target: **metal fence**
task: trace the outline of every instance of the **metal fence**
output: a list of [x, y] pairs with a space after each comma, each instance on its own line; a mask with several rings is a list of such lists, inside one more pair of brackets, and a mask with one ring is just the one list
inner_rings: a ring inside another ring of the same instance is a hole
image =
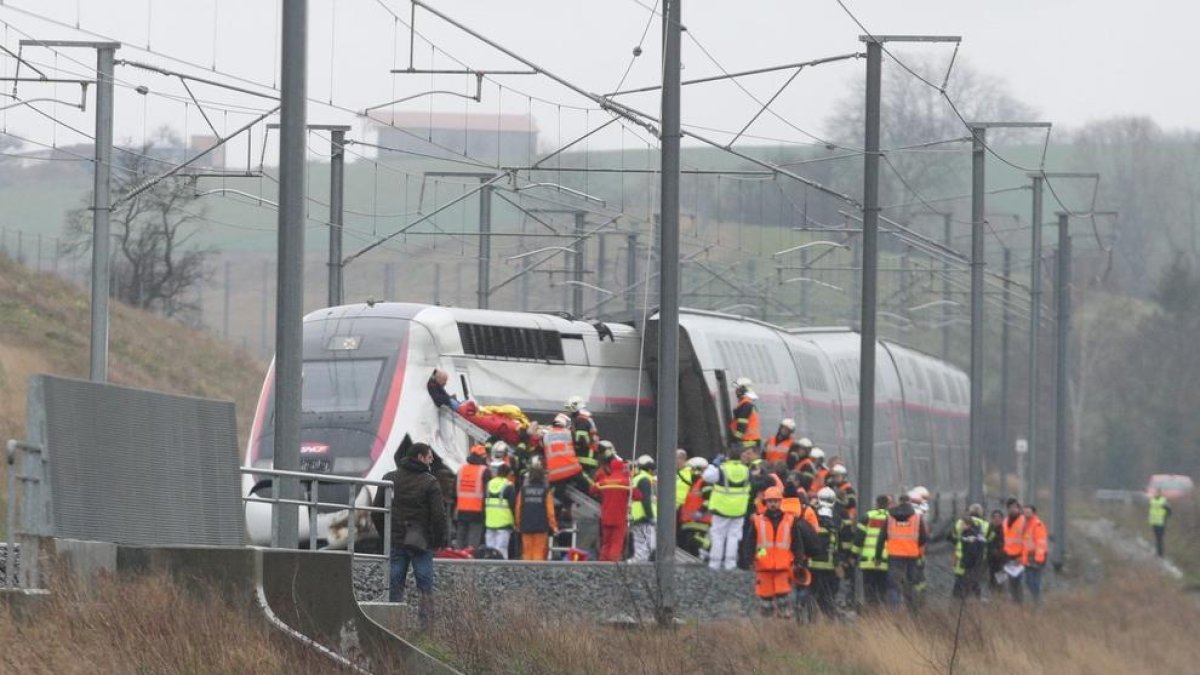
[[[39, 560], [40, 556], [39, 544], [42, 537], [51, 536], [53, 529], [49, 490], [47, 460], [41, 446], [16, 440], [8, 440], [6, 447], [7, 480], [6, 559], [4, 584], [10, 588], [36, 589], [41, 587]], [[21, 555], [20, 565], [17, 559], [18, 549]]]
[[[321, 474], [262, 468], [243, 467], [239, 470], [244, 475], [272, 478], [270, 496], [266, 497], [250, 494], [243, 496], [243, 502], [271, 505], [273, 523], [275, 509], [281, 506], [293, 506], [307, 510], [309, 550], [317, 550], [319, 541], [318, 513], [324, 509], [344, 509], [346, 513], [346, 549], [351, 558], [357, 557], [380, 560], [388, 560], [391, 550], [391, 528], [392, 482], [371, 480], [326, 474]], [[367, 554], [356, 551], [359, 535], [359, 520], [361, 515], [369, 516], [373, 513], [383, 513], [384, 528], [380, 534], [382, 541], [382, 554]], [[350, 489], [345, 502], [325, 502], [320, 499], [321, 484], [348, 485]], [[279, 496], [280, 478], [298, 480], [305, 489], [306, 499], [287, 499]], [[384, 491], [383, 507], [357, 503], [360, 493], [366, 492], [369, 487]], [[271, 547], [279, 547], [279, 532], [273, 528]]]

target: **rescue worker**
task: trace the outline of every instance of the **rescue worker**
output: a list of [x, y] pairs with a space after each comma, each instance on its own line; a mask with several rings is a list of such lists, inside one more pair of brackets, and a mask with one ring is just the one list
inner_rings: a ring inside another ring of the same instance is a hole
[[888, 564], [888, 599], [891, 606], [898, 607], [902, 600], [911, 612], [917, 608], [917, 587], [920, 582], [920, 563], [927, 540], [927, 534], [922, 517], [914, 509], [909, 495], [902, 495], [897, 505], [890, 509], [886, 525], [881, 531], [876, 553], [881, 557], [886, 553]]
[[839, 464], [832, 465], [827, 480], [827, 485], [833, 489], [837, 495], [838, 502], [845, 508], [852, 520], [856, 518], [857, 512], [857, 498], [856, 493], [848, 478], [848, 472], [844, 464]]
[[600, 433], [590, 411], [586, 409], [587, 403], [579, 396], [572, 396], [564, 405], [564, 410], [569, 416], [574, 449], [580, 463], [589, 476], [593, 475], [598, 465], [596, 455], [600, 438]]
[[1003, 512], [997, 509], [991, 512], [989, 522], [988, 543], [987, 554], [988, 558], [989, 590], [994, 593], [1003, 593], [1003, 582], [1005, 578], [1004, 567], [1006, 560], [1004, 549], [1003, 527], [1005, 518]]
[[484, 544], [484, 495], [487, 483], [491, 480], [492, 476], [487, 467], [487, 450], [481, 443], [470, 448], [466, 463], [461, 466], [456, 478], [456, 536], [458, 548], [478, 548]]
[[875, 502], [875, 508], [867, 512], [858, 522], [855, 543], [852, 553], [857, 559], [857, 566], [862, 572], [864, 592], [864, 601], [867, 606], [882, 606], [887, 600], [888, 576], [888, 561], [886, 549], [880, 551], [878, 544], [882, 531], [886, 526], [889, 515], [888, 510], [892, 502], [888, 495], [877, 495]]
[[546, 479], [546, 474], [540, 458], [534, 458], [517, 496], [515, 513], [516, 517], [516, 528], [521, 536], [521, 559], [527, 561], [544, 561], [548, 559], [550, 537], [557, 532], [557, 523], [554, 505], [554, 494]]
[[543, 433], [541, 443], [544, 455], [547, 475], [551, 485], [565, 503], [571, 503], [565, 492], [566, 487], [574, 487], [586, 493], [590, 486], [582, 465], [574, 450], [574, 446], [570, 428], [570, 419], [565, 413], [559, 413], [555, 416], [552, 426]]
[[812, 441], [806, 437], [802, 437], [797, 440], [792, 445], [788, 453], [788, 460], [789, 470], [799, 472], [803, 472], [807, 469], [811, 472], [811, 466], [812, 462], [809, 456], [813, 447]]
[[781, 510], [783, 491], [777, 488], [769, 488], [764, 496], [765, 512], [754, 516], [756, 549], [755, 558], [755, 590], [764, 616], [777, 616], [781, 618], [792, 618], [793, 587], [808, 587], [809, 577], [805, 562], [809, 556], [820, 554], [817, 538], [805, 521]]
[[981, 504], [972, 504], [966, 513], [954, 523], [950, 537], [954, 543], [953, 568], [955, 579], [952, 596], [957, 599], [981, 596], [980, 576], [986, 566], [986, 561], [989, 524], [982, 516], [983, 511]]
[[796, 427], [795, 421], [790, 418], [785, 418], [781, 422], [776, 433], [768, 442], [764, 456], [765, 461], [772, 466], [780, 462], [786, 462], [791, 449], [795, 442], [793, 435]]
[[809, 489], [810, 497], [815, 498], [816, 494], [821, 488], [825, 486], [825, 481], [828, 475], [828, 470], [824, 464], [826, 456], [823, 450], [818, 447], [814, 447], [809, 454], [810, 463], [808, 471], [811, 478], [811, 483]]
[[1002, 522], [1003, 544], [1003, 551], [1005, 559], [1005, 570], [1008, 577], [1008, 585], [1013, 601], [1019, 604], [1023, 601], [1022, 581], [1020, 577], [1022, 572], [1018, 571], [1015, 576], [1007, 573], [1009, 569], [1022, 565], [1025, 558], [1024, 518], [1020, 504], [1016, 498], [1011, 497], [1006, 501], [1007, 513]]
[[501, 464], [497, 470], [497, 475], [487, 483], [485, 506], [485, 537], [487, 547], [497, 550], [504, 559], [508, 559], [510, 539], [514, 523], [515, 488], [510, 479], [512, 469], [506, 464]]
[[690, 477], [687, 483], [687, 490], [679, 507], [679, 547], [691, 554], [706, 560], [710, 546], [709, 535], [712, 517], [704, 506], [712, 487], [704, 482], [702, 475], [708, 466], [708, 461], [702, 457], [695, 457], [688, 460], [688, 466], [684, 468]]
[[1148, 522], [1154, 534], [1156, 555], [1160, 558], [1164, 556], [1164, 540], [1166, 523], [1171, 514], [1171, 510], [1167, 499], [1160, 490], [1156, 490], [1149, 501]]
[[600, 528], [599, 557], [600, 561], [619, 562], [623, 559], [624, 546], [628, 525], [628, 513], [631, 490], [629, 475], [621, 458], [613, 454], [602, 453], [598, 470], [591, 491], [600, 500]]
[[757, 449], [761, 443], [760, 420], [755, 401], [757, 397], [752, 390], [752, 383], [748, 378], [742, 377], [735, 381], [735, 394], [738, 399], [729, 427], [731, 432], [731, 440], [739, 448], [750, 448]]
[[1040, 604], [1042, 574], [1047, 561], [1048, 549], [1048, 535], [1046, 526], [1038, 515], [1036, 506], [1026, 504], [1023, 515], [1024, 519], [1023, 536], [1023, 559], [1025, 583], [1029, 590], [1035, 604]]
[[814, 557], [809, 560], [809, 567], [813, 575], [813, 586], [817, 607], [828, 617], [833, 619], [836, 615], [835, 601], [839, 586], [838, 568], [842, 561], [840, 538], [842, 527], [842, 522], [835, 508], [836, 495], [831, 488], [825, 487], [818, 492], [816, 512], [819, 525], [817, 532], [824, 553], [819, 557]]
[[632, 485], [636, 498], [630, 502], [630, 517], [633, 546], [632, 562], [648, 562], [656, 549], [656, 478], [655, 474], [656, 464], [650, 455], [640, 455], [636, 461], [636, 472], [632, 479]]
[[715, 461], [707, 467], [702, 475], [703, 482], [711, 487], [707, 508], [712, 514], [712, 522], [710, 530], [710, 551], [709, 568], [731, 570], [736, 567], [738, 551], [743, 532], [743, 521], [749, 509], [750, 499], [750, 469], [735, 456], [719, 463]]

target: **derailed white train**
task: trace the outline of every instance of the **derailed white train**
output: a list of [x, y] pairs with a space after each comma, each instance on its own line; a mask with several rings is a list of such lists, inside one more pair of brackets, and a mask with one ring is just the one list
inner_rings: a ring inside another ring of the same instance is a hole
[[[470, 445], [465, 433], [439, 416], [425, 386], [435, 367], [449, 372], [451, 393], [484, 404], [516, 403], [532, 417], [547, 421], [571, 395], [584, 396], [602, 433], [626, 456], [651, 451], [654, 439], [655, 320], [642, 332], [626, 324], [577, 321], [553, 315], [452, 308], [403, 303], [368, 303], [326, 308], [305, 316], [301, 470], [377, 479], [394, 468], [393, 452], [405, 435], [430, 443], [449, 466], [457, 469]], [[685, 309], [680, 314], [680, 447], [708, 457], [722, 451], [733, 401], [732, 380], [744, 376], [754, 380], [764, 437], [772, 433], [784, 417], [795, 418], [798, 433], [810, 437], [830, 455], [842, 455], [854, 477], [857, 447], [859, 334], [845, 328], [785, 330], [742, 317]], [[968, 416], [967, 376], [952, 365], [893, 343], [881, 342], [877, 347], [875, 478], [877, 489], [891, 492], [923, 484], [934, 494], [936, 515], [962, 503], [966, 487]], [[246, 466], [271, 467], [273, 446], [273, 369], [264, 382], [246, 453]], [[250, 503], [246, 520], [253, 541], [266, 543], [270, 536], [269, 506]], [[321, 486], [321, 501], [346, 502], [348, 487]], [[321, 539], [333, 513], [320, 516]], [[255, 480], [247, 475], [242, 488], [249, 493]], [[307, 518], [301, 518], [302, 537], [307, 537]]]

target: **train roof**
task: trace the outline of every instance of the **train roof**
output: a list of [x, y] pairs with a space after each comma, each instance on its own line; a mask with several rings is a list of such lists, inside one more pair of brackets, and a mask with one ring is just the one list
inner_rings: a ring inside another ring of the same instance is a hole
[[585, 327], [595, 327], [596, 323], [604, 323], [616, 335], [634, 332], [634, 328], [622, 323], [587, 321], [569, 318], [555, 314], [498, 310], [476, 309], [403, 302], [367, 302], [324, 308], [311, 312], [304, 317], [304, 321], [331, 320], [369, 317], [413, 320], [426, 311], [444, 312], [456, 321], [479, 324], [542, 327], [550, 326], [564, 333], [578, 332]]

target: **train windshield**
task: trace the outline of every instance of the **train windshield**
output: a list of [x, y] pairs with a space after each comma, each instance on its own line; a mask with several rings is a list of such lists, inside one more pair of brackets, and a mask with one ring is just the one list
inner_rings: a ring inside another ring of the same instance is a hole
[[326, 413], [349, 413], [370, 411], [375, 393], [385, 361], [381, 359], [339, 359], [305, 361], [303, 367], [302, 408], [305, 412]]

